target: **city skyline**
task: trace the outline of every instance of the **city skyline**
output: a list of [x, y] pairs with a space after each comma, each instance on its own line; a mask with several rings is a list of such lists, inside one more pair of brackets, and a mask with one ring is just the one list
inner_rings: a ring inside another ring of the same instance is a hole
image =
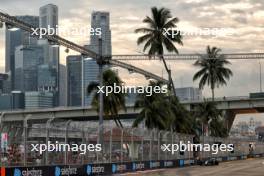
[[125, 174], [148, 175], [212, 175], [262, 175], [264, 162], [264, 42], [264, 0], [123, 0], [77, 0], [73, 1], [57, 0], [26, 1], [20, 0], [1, 0], [0, 15], [0, 160], [0, 175], [41, 175], [45, 176], [74, 175], [84, 176]]
[[[29, 10], [24, 7], [29, 3], [12, 0], [14, 1], [3, 1], [2, 6], [0, 10], [11, 15], [37, 15], [39, 7], [49, 3], [57, 4], [59, 11], [59, 27], [67, 28], [89, 26], [91, 12], [97, 10], [104, 10], [110, 12], [110, 24], [112, 32], [112, 36], [113, 54], [137, 54], [142, 49], [136, 45], [136, 40], [138, 35], [133, 32], [138, 27], [143, 26], [142, 20], [145, 16], [150, 14], [150, 8], [156, 5], [160, 7], [169, 7], [172, 11], [173, 16], [177, 16], [180, 20], [178, 26], [182, 29], [202, 27], [212, 27], [235, 28], [235, 33], [233, 36], [216, 38], [208, 36], [188, 36], [183, 39], [184, 47], [177, 46], [180, 53], [204, 53], [206, 45], [213, 45], [222, 48], [224, 53], [233, 52], [260, 52], [263, 38], [261, 34], [263, 27], [261, 23], [264, 14], [262, 10], [263, 2], [257, 0], [251, 1], [242, 1], [236, 0], [226, 2], [202, 0], [193, 0], [176, 2], [169, 0], [163, 2], [155, 1], [151, 1], [151, 3], [138, 1], [134, 3], [122, 1], [124, 7], [120, 10], [113, 6], [121, 1], [115, 0], [110, 2], [92, 1], [89, 2], [78, 0], [72, 4], [70, 3], [64, 4], [57, 0], [50, 2], [51, 1], [31, 2], [32, 9]], [[217, 96], [224, 96], [227, 92], [229, 96], [234, 95], [246, 95], [250, 92], [259, 90], [258, 79], [259, 72], [255, 68], [257, 63], [252, 61], [242, 65], [240, 61], [232, 61], [235, 76], [231, 80], [228, 86], [217, 90]], [[192, 62], [169, 62], [173, 72], [173, 77], [177, 87], [198, 86], [192, 83], [193, 67], [191, 66]], [[148, 62], [141, 62], [133, 64], [157, 74], [166, 76], [163, 68], [158, 61]], [[129, 84], [147, 84], [142, 75], [131, 76], [126, 71], [122, 71], [122, 79], [126, 80]], [[89, 35], [85, 36], [62, 36], [81, 45], [89, 43]], [[4, 41], [3, 28], [0, 31], [0, 58], [3, 58]], [[61, 60], [64, 65], [65, 63], [66, 54], [62, 51], [65, 49], [61, 47]], [[16, 2], [19, 5], [15, 12], [10, 7]], [[0, 67], [3, 66], [3, 59], [0, 59]], [[208, 89], [205, 89], [204, 94], [208, 96]], [[237, 91], [237, 86], [241, 86], [241, 91]], [[69, 55], [77, 53], [70, 52]], [[247, 68], [248, 72], [243, 71]], [[242, 66], [238, 68], [237, 64]]]

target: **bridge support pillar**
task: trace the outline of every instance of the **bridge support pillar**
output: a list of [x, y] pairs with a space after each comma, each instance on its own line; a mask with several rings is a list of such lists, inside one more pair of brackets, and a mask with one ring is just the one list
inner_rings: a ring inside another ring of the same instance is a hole
[[236, 114], [234, 111], [230, 110], [225, 110], [225, 116], [224, 114], [225, 120], [225, 125], [228, 131], [229, 132], [231, 128], [235, 118]]

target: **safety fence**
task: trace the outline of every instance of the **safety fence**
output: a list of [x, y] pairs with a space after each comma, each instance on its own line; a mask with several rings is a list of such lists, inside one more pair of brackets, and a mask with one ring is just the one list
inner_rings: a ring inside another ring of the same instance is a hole
[[[209, 151], [195, 151], [190, 148], [183, 151], [181, 144], [193, 144], [195, 136], [191, 135], [181, 134], [168, 131], [149, 130], [141, 128], [128, 128], [104, 127], [102, 134], [96, 126], [91, 125], [88, 127], [72, 126], [65, 122], [51, 124], [35, 124], [20, 126], [16, 124], [3, 125], [1, 129], [2, 138], [1, 143], [1, 166], [7, 172], [15, 172], [14, 167], [20, 171], [24, 169], [31, 170], [30, 167], [41, 168], [50, 172], [65, 172], [84, 172], [88, 173], [119, 172], [132, 171], [144, 169], [174, 167], [193, 164], [197, 158], [203, 159], [206, 158], [215, 158], [220, 161], [244, 159], [250, 155], [260, 157], [264, 155], [264, 143], [256, 140], [239, 138], [220, 138], [205, 136], [199, 136], [198, 143], [204, 146], [206, 144], [211, 147]], [[62, 144], [65, 149], [47, 151], [49, 146], [56, 145]], [[221, 151], [221, 144], [231, 145], [233, 149]], [[74, 151], [71, 147], [75, 146]], [[214, 150], [218, 152], [213, 154]], [[39, 149], [43, 149], [42, 153]], [[103, 139], [101, 143], [98, 142]]]

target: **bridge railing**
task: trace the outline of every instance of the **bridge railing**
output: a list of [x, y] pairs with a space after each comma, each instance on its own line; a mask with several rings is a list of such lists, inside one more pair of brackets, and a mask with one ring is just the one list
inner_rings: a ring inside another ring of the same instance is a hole
[[[89, 151], [86, 146], [93, 146], [98, 144], [99, 138], [98, 128], [94, 124], [87, 127], [81, 127], [71, 126], [71, 123], [55, 123], [49, 126], [45, 124], [33, 125], [26, 126], [15, 124], [4, 125], [1, 129], [2, 138], [1, 149], [1, 166], [29, 166], [52, 165], [68, 165], [94, 163], [119, 163], [135, 161], [177, 160], [181, 159], [186, 160], [193, 160], [194, 158], [223, 157], [234, 157], [252, 154], [259, 154], [264, 153], [264, 143], [256, 140], [251, 140], [239, 138], [220, 138], [205, 136], [201, 136], [198, 143], [202, 145], [207, 144], [211, 146], [215, 145], [214, 148], [219, 148], [221, 144], [230, 144], [234, 145], [234, 151], [222, 151], [218, 150], [217, 155], [212, 152], [195, 152], [191, 150], [182, 151], [176, 150], [176, 145], [193, 143], [194, 135], [182, 134], [176, 133], [169, 131], [150, 130], [139, 128], [128, 128], [104, 127], [103, 140], [100, 151]], [[76, 145], [79, 147], [74, 150], [56, 151], [43, 151], [41, 154], [40, 151], [33, 150], [33, 145], [43, 145], [41, 146], [52, 144], [56, 145], [63, 144]]]
[[[243, 100], [247, 100], [251, 97], [247, 96], [230, 96], [232, 97], [228, 96], [230, 97], [218, 97], [214, 98], [215, 103], [216, 102], [221, 101], [230, 101]], [[204, 99], [196, 100], [181, 100], [182, 103], [193, 103], [197, 102], [198, 103], [206, 101], [212, 101], [212, 98], [202, 98]]]

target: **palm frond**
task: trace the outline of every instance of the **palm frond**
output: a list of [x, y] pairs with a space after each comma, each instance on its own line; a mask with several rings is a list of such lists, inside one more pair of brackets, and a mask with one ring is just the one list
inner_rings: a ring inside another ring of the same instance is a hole
[[152, 34], [146, 34], [138, 38], [137, 43], [139, 45], [147, 41], [147, 40], [151, 40], [152, 36]]
[[87, 90], [87, 94], [89, 95], [94, 91], [98, 89], [99, 83], [97, 82], [92, 82], [88, 85]]

